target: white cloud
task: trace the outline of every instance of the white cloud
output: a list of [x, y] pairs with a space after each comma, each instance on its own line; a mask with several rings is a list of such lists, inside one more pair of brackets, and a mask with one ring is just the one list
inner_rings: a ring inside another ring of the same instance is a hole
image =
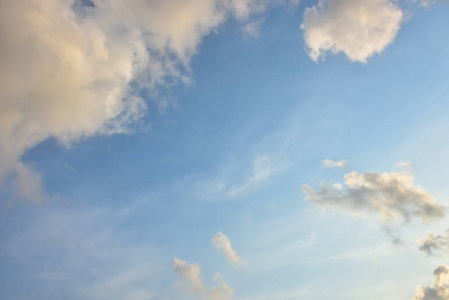
[[170, 266], [181, 276], [181, 280], [186, 278], [189, 279], [193, 290], [196, 293], [200, 293], [206, 289], [203, 283], [200, 266], [197, 264], [187, 264], [186, 262], [175, 257], [173, 262]]
[[366, 64], [368, 58], [377, 53], [381, 53], [394, 39], [400, 27], [403, 17], [403, 13], [399, 7], [391, 0], [320, 0], [316, 6], [306, 9], [304, 13], [304, 21], [301, 27], [304, 32], [305, 42], [308, 49], [308, 54], [314, 61], [318, 61], [319, 57], [324, 57], [329, 51], [335, 54], [342, 52], [352, 61], [358, 61]]
[[239, 257], [235, 251], [232, 247], [232, 245], [230, 241], [226, 235], [220, 232], [219, 232], [213, 236], [211, 240], [211, 242], [217, 249], [221, 249], [226, 258], [233, 264], [233, 266], [237, 268], [242, 266], [244, 263], [243, 259]]
[[[197, 264], [188, 264], [184, 261], [175, 257], [171, 265], [174, 271], [175, 271], [180, 275], [182, 280], [188, 279], [194, 293], [203, 297], [208, 300], [227, 300], [231, 299], [234, 292], [234, 290], [228, 286], [226, 282], [222, 281], [218, 287], [209, 288], [204, 285], [201, 273], [201, 267]], [[221, 275], [217, 276], [214, 276], [214, 279], [218, 279]]]
[[433, 287], [429, 287], [418, 286], [416, 293], [413, 300], [445, 300], [449, 299], [449, 266], [443, 265], [437, 268], [433, 273], [436, 279]]
[[354, 171], [344, 175], [345, 186], [341, 187], [336, 187], [325, 185], [321, 191], [315, 191], [308, 185], [303, 185], [303, 190], [306, 195], [306, 199], [323, 207], [328, 206], [336, 207], [357, 214], [368, 213], [372, 212], [377, 214], [384, 225], [396, 221], [408, 221], [415, 218], [425, 221], [431, 221], [435, 219], [444, 217], [445, 213], [445, 207], [437, 203], [432, 195], [414, 184], [414, 177], [408, 173], [377, 173], [373, 172], [361, 173]]
[[445, 234], [441, 235], [436, 235], [431, 232], [428, 232], [427, 237], [422, 243], [420, 241], [420, 245], [419, 249], [428, 255], [434, 255], [440, 253], [449, 254], [449, 230], [447, 230]]
[[146, 113], [147, 105], [139, 95], [142, 89], [148, 89], [151, 95], [157, 95], [157, 86], [169, 87], [180, 82], [189, 84], [189, 64], [192, 56], [196, 54], [202, 38], [215, 30], [232, 15], [245, 23], [252, 13], [262, 12], [265, 8], [265, 1], [243, 0], [178, 0], [156, 1], [92, 0], [91, 5], [81, 0], [21, 0], [13, 1], [1, 0], [0, 21], [0, 42], [2, 49], [0, 60], [0, 180], [12, 179], [18, 187], [20, 197], [38, 201], [43, 197], [39, 176], [20, 161], [24, 152], [52, 136], [66, 146], [83, 138], [96, 135], [129, 132], [134, 124]]
[[347, 160], [336, 161], [336, 162], [329, 159], [325, 159], [322, 163], [322, 167], [324, 168], [337, 167], [345, 167], [347, 164]]

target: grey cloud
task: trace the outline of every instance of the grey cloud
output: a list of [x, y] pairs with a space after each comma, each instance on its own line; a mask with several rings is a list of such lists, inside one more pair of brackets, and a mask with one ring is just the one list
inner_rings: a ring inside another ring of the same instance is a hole
[[387, 224], [395, 221], [409, 221], [413, 219], [420, 219], [424, 221], [432, 221], [445, 216], [445, 207], [437, 203], [432, 195], [414, 184], [414, 177], [408, 173], [377, 173], [373, 172], [361, 173], [354, 171], [344, 175], [345, 186], [338, 184], [331, 186], [325, 185], [320, 191], [316, 191], [306, 184], [302, 187], [306, 195], [306, 199], [323, 207], [329, 206], [334, 207], [357, 214], [370, 213], [374, 213], [379, 216], [383, 224]]
[[449, 266], [443, 265], [437, 268], [433, 273], [436, 279], [434, 286], [429, 286], [425, 287], [421, 286], [418, 286], [416, 293], [413, 299], [416, 300], [449, 300]]
[[432, 232], [428, 232], [426, 239], [421, 243], [420, 244], [419, 250], [427, 254], [428, 255], [445, 254], [449, 254], [449, 230], [448, 230], [442, 235], [436, 235]]

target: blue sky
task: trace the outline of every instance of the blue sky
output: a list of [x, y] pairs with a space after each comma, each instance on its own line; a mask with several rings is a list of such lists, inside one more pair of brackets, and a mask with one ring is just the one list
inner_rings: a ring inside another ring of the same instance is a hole
[[0, 299], [112, 299], [151, 300], [194, 299], [217, 300], [235, 299], [250, 300], [346, 299], [449, 300], [449, 228], [447, 219], [449, 164], [448, 96], [449, 56], [449, 6], [443, 1], [335, 0], [308, 1], [198, 0], [183, 1], [113, 0], [72, 1], [52, 0], [0, 1], [0, 78]]

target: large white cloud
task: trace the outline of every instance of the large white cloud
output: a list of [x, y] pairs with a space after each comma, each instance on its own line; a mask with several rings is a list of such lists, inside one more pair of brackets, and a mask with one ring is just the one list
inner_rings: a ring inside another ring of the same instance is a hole
[[433, 287], [427, 286], [429, 287], [418, 286], [416, 293], [413, 300], [449, 300], [449, 267], [446, 265], [442, 265], [437, 268], [433, 273], [436, 279]]
[[221, 249], [226, 258], [233, 264], [233, 266], [237, 268], [242, 266], [244, 264], [244, 260], [240, 257], [237, 254], [235, 250], [234, 250], [230, 241], [226, 235], [220, 232], [219, 232], [213, 236], [211, 240], [211, 242], [217, 249]]
[[308, 49], [309, 56], [316, 61], [321, 57], [325, 56], [327, 52], [337, 53], [344, 52], [350, 60], [366, 63], [368, 58], [377, 53], [381, 53], [394, 39], [400, 27], [403, 17], [403, 13], [399, 7], [391, 0], [320, 0], [316, 6], [306, 9], [304, 13], [304, 21], [301, 27], [304, 32], [305, 42]]
[[0, 182], [9, 177], [18, 187], [20, 197], [37, 200], [42, 197], [38, 175], [21, 162], [21, 157], [26, 150], [52, 136], [66, 145], [85, 137], [128, 131], [146, 112], [147, 106], [140, 96], [141, 89], [149, 89], [153, 95], [157, 86], [169, 86], [181, 82], [188, 83], [189, 63], [204, 36], [215, 30], [231, 15], [244, 22], [254, 12], [262, 11], [268, 1], [240, 0], [172, 0], [160, 1], [138, 0], [127, 1], [123, 0], [0, 0], [0, 45], [2, 54], [0, 58]]
[[361, 173], [355, 171], [345, 174], [344, 178], [345, 186], [338, 184], [332, 186], [324, 185], [321, 191], [316, 191], [306, 184], [302, 187], [306, 195], [306, 199], [323, 207], [328, 206], [336, 207], [356, 214], [371, 213], [376, 213], [380, 218], [383, 224], [390, 223], [396, 221], [409, 221], [412, 219], [420, 219], [424, 221], [431, 221], [445, 216], [445, 207], [437, 203], [433, 195], [427, 192], [414, 184], [414, 177], [409, 173], [377, 173], [373, 172]]
[[443, 254], [449, 254], [449, 230], [448, 230], [442, 235], [436, 235], [432, 232], [428, 232], [426, 239], [422, 242], [421, 241], [420, 245], [419, 249], [428, 255]]
[[[192, 289], [193, 293], [194, 293], [208, 300], [228, 300], [232, 299], [234, 291], [233, 289], [229, 287], [225, 281], [221, 281], [219, 286], [210, 288], [206, 287], [203, 282], [201, 271], [201, 267], [197, 264], [189, 264], [182, 260], [175, 257], [171, 265], [172, 269], [179, 274], [182, 280], [188, 280]], [[220, 276], [216, 274], [215, 279], [218, 279]]]

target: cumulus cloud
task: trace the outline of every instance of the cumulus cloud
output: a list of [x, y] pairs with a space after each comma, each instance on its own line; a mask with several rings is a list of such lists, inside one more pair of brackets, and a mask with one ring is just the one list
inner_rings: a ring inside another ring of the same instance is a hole
[[435, 255], [440, 253], [443, 254], [449, 254], [449, 230], [448, 230], [442, 235], [436, 235], [431, 232], [428, 232], [427, 237], [420, 245], [419, 250], [429, 255]]
[[325, 159], [322, 163], [322, 167], [324, 168], [337, 167], [345, 167], [347, 164], [347, 160], [336, 161], [336, 162], [329, 159]]
[[[209, 288], [204, 285], [201, 273], [201, 267], [197, 264], [188, 264], [184, 261], [175, 257], [171, 265], [172, 269], [179, 274], [182, 280], [188, 280], [192, 289], [193, 293], [201, 296], [208, 300], [231, 300], [234, 290], [229, 287], [225, 281], [221, 281], [219, 286], [215, 287]], [[218, 280], [222, 275], [214, 276], [214, 280]]]
[[189, 64], [192, 56], [196, 54], [202, 38], [215, 30], [231, 16], [245, 23], [252, 13], [262, 12], [269, 1], [241, 0], [175, 0], [159, 1], [137, 0], [20, 0], [14, 1], [0, 0], [0, 43], [2, 50], [0, 61], [0, 183], [10, 179], [18, 188], [20, 197], [37, 200], [43, 197], [39, 176], [20, 160], [24, 152], [50, 137], [68, 145], [83, 138], [101, 134], [127, 133], [146, 112], [148, 104], [140, 97], [142, 89], [157, 97], [157, 87], [168, 87], [180, 83], [189, 84]]
[[446, 265], [442, 265], [437, 268], [433, 273], [436, 279], [433, 287], [429, 286], [425, 287], [421, 286], [418, 286], [416, 293], [413, 300], [449, 300], [449, 267]]
[[316, 191], [306, 184], [302, 187], [306, 195], [306, 199], [323, 207], [329, 206], [334, 207], [357, 214], [370, 213], [375, 213], [380, 217], [382, 224], [386, 224], [396, 221], [409, 221], [413, 219], [420, 219], [424, 221], [431, 221], [445, 216], [445, 207], [437, 203], [433, 195], [427, 192], [414, 184], [414, 177], [409, 173], [377, 173], [373, 172], [361, 173], [355, 171], [345, 174], [344, 179], [345, 186], [338, 184], [332, 186], [324, 185], [320, 191]]
[[233, 266], [237, 268], [242, 266], [244, 263], [243, 259], [239, 257], [232, 247], [232, 245], [230, 241], [226, 235], [220, 232], [218, 232], [212, 237], [211, 242], [217, 249], [221, 249], [226, 258], [233, 264]]
[[328, 51], [335, 54], [343, 52], [351, 61], [355, 61], [366, 63], [368, 58], [377, 53], [381, 53], [394, 39], [400, 27], [403, 17], [403, 13], [399, 7], [391, 0], [320, 0], [316, 6], [306, 9], [304, 13], [304, 21], [301, 27], [304, 32], [305, 41], [309, 55], [314, 61], [318, 61], [320, 57], [324, 57]]

